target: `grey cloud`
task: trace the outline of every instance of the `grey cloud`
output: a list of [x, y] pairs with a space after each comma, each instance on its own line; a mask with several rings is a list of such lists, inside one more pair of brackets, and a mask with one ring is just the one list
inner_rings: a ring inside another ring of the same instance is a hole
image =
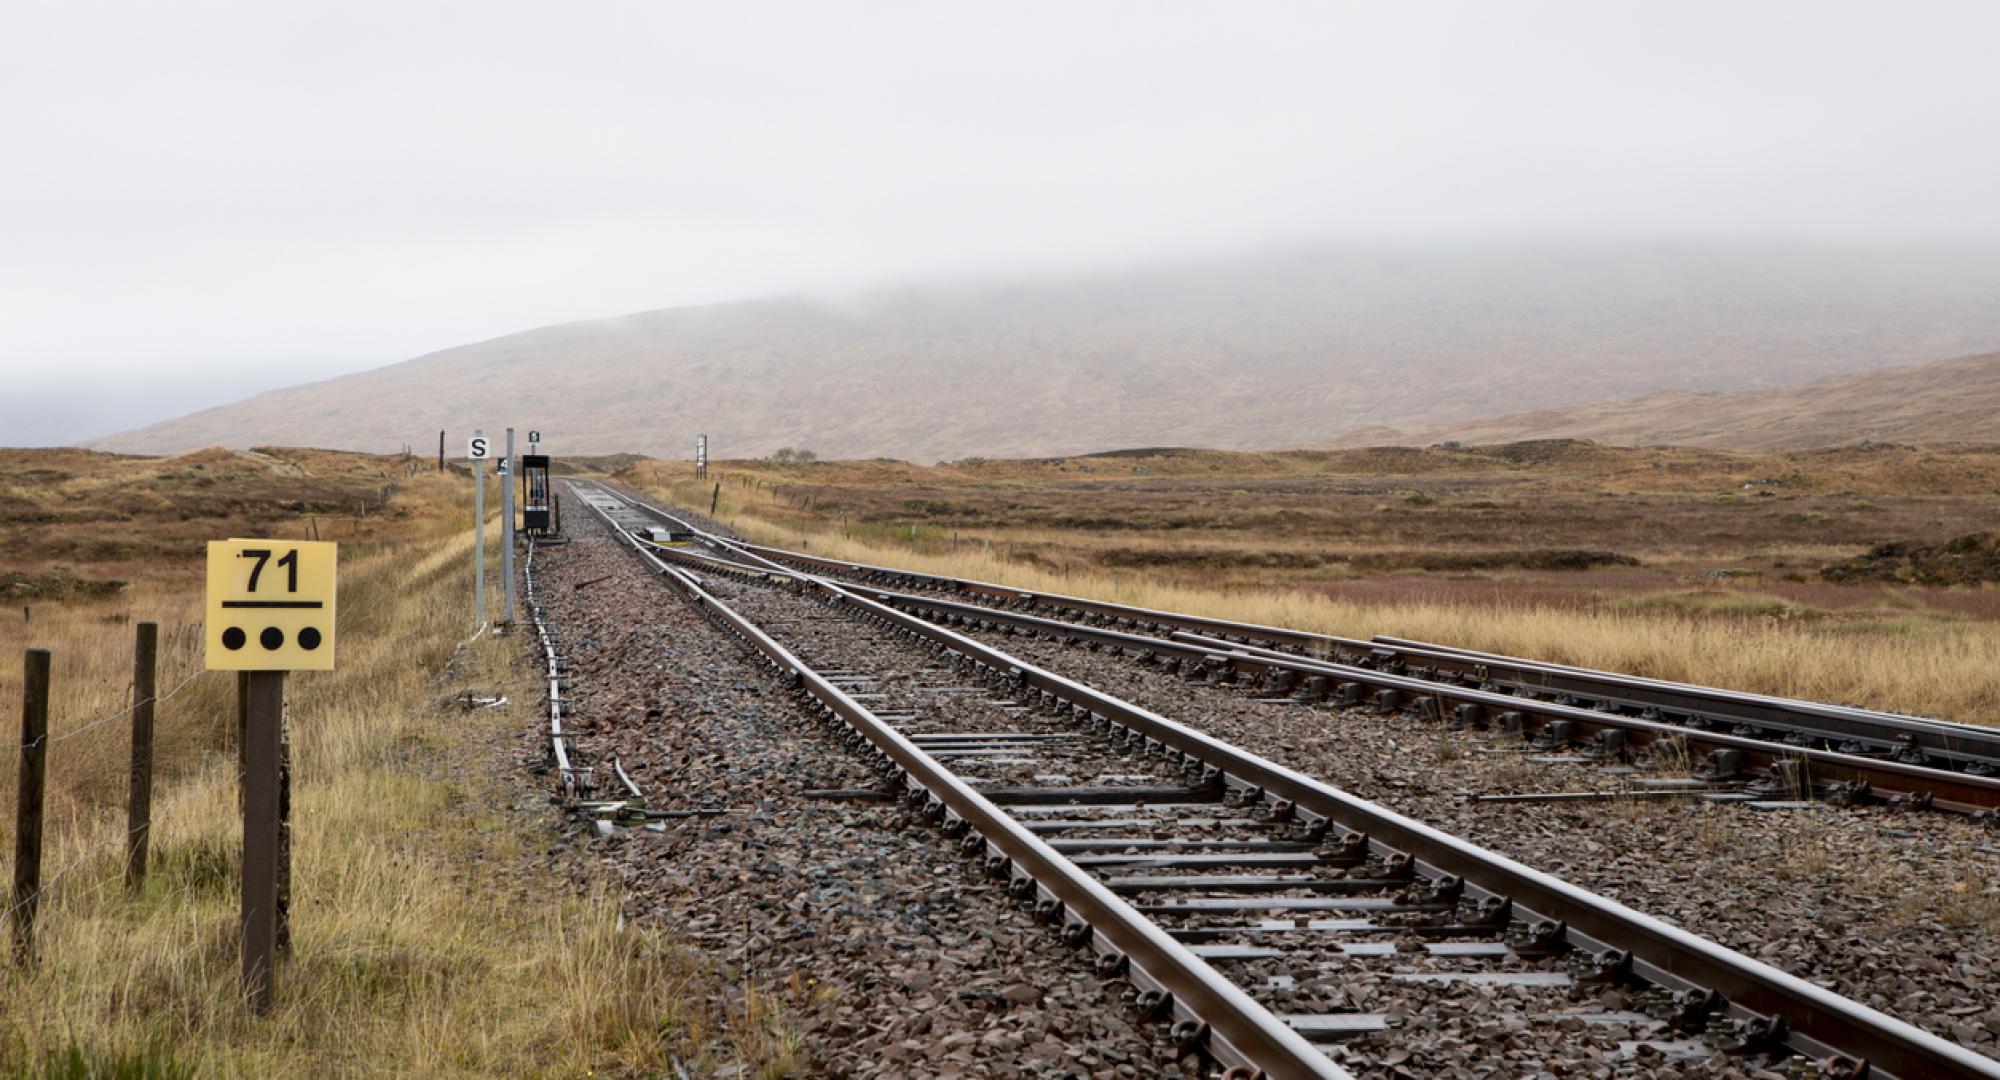
[[[0, 28], [0, 365], [46, 378], [172, 372], [220, 400], [276, 369], [362, 368], [544, 322], [777, 291], [846, 291], [880, 281], [1076, 268], [1305, 240], [1440, 243], [1526, 236], [2000, 244], [2000, 144], [1987, 135], [2000, 98], [1989, 57], [2000, 9], [1985, 3], [1332, 3], [388, 4], [295, 5], [212, 0], [181, 5], [16, 2]], [[98, 434], [88, 416], [49, 438]]]

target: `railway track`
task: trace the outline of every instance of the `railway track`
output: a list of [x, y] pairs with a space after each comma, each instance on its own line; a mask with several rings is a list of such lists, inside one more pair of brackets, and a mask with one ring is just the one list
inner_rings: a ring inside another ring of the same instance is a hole
[[1170, 666], [1186, 675], [1300, 701], [1401, 711], [1457, 725], [1516, 731], [1538, 751], [1576, 753], [1617, 765], [1641, 757], [1690, 766], [1697, 779], [1732, 789], [1720, 796], [1773, 803], [1815, 798], [1836, 803], [1880, 802], [1907, 809], [1937, 808], [2000, 822], [2000, 729], [1661, 681], [1391, 638], [1353, 639], [1182, 614], [855, 563], [719, 538], [658, 507], [599, 486], [633, 515], [693, 532], [714, 557], [822, 575], [862, 587], [876, 600], [936, 622], [1045, 635]]
[[[1437, 1023], [1511, 1032], [1530, 1042], [1598, 1047], [1614, 1061], [1704, 1058], [1721, 1051], [1790, 1076], [2000, 1076], [2000, 1064], [1860, 1004], [973, 639], [895, 601], [773, 561], [719, 537], [703, 536], [721, 558], [658, 547], [638, 538], [665, 512], [637, 506], [605, 489], [573, 484], [572, 490], [683, 597], [747, 643], [856, 747], [898, 778], [900, 791], [1077, 947], [1094, 949], [1100, 972], [1132, 982], [1135, 1007], [1171, 1021], [1177, 1042], [1206, 1053], [1240, 1077], [1347, 1076], [1336, 1055], [1373, 1070], [1394, 1054], [1398, 1010], [1428, 1009]], [[1402, 1004], [1377, 1010], [1353, 1008], [1355, 995]], [[1617, 992], [1623, 1005], [1607, 1009], [1595, 996]]]

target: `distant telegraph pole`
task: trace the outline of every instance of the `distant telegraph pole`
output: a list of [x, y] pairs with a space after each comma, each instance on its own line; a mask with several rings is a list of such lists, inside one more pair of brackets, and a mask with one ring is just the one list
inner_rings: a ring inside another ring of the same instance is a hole
[[445, 446], [446, 432], [441, 430], [439, 436], [437, 467], [437, 471], [442, 474], [445, 470]]

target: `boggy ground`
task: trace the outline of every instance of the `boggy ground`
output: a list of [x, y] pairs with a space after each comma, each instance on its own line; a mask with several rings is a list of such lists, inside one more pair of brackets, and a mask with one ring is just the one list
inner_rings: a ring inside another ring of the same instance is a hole
[[[1614, 447], [1554, 439], [1502, 446], [1405, 448], [1254, 454], [1191, 450], [1140, 450], [1061, 459], [961, 461], [927, 468], [896, 462], [727, 463], [716, 466], [721, 503], [802, 535], [830, 530], [859, 541], [929, 554], [990, 545], [1006, 560], [1044, 570], [1131, 574], [1206, 587], [1297, 586], [1334, 598], [1376, 602], [1461, 600], [1490, 604], [1690, 606], [1783, 617], [1847, 611], [1880, 614], [1881, 590], [1827, 586], [1819, 570], [1887, 541], [1939, 542], [1988, 527], [2000, 505], [2000, 447], [1874, 445], [1787, 453]], [[672, 492], [684, 506], [718, 494], [664, 463], [625, 464], [622, 478]], [[2000, 593], [1950, 598], [1908, 593], [1914, 609], [2000, 618]]]
[[961, 856], [941, 833], [912, 823], [894, 805], [806, 797], [805, 789], [874, 786], [880, 780], [823, 730], [735, 640], [702, 619], [578, 509], [568, 525], [577, 542], [543, 550], [534, 566], [538, 589], [574, 674], [569, 709], [578, 754], [608, 783], [614, 757], [630, 773], [654, 809], [722, 809], [719, 815], [666, 821], [664, 832], [634, 830], [592, 844], [610, 873], [622, 883], [628, 917], [667, 929], [781, 1009], [796, 1052], [781, 1066], [811, 1076], [1173, 1076], [1198, 1067], [1159, 1043], [1088, 963]]
[[705, 511], [755, 541], [862, 561], [1126, 603], [1358, 637], [1388, 634], [1655, 677], [1985, 723], [2000, 721], [2000, 588], [1827, 580], [1822, 573], [1889, 540], [1935, 545], [1988, 528], [2000, 504], [2000, 448], [1871, 446], [1786, 454], [1602, 447], [1564, 441], [1499, 447], [1242, 454], [1201, 451], [1140, 451], [1061, 460], [962, 462], [927, 468], [895, 462], [721, 463], [701, 482], [668, 462], [614, 462], [616, 475], [658, 500]]

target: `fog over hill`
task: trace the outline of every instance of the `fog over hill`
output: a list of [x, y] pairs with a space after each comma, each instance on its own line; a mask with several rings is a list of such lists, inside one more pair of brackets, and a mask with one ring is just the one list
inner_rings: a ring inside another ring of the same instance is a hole
[[709, 433], [716, 457], [755, 456], [789, 445], [839, 457], [895, 456], [927, 462], [976, 455], [1052, 455], [1156, 444], [1251, 449], [1321, 444], [1367, 424], [1422, 431], [1470, 420], [1667, 393], [1749, 391], [2000, 349], [2000, 251], [1562, 246], [1477, 249], [1342, 250], [1217, 260], [1115, 274], [887, 291], [844, 302], [782, 298], [664, 310], [534, 329], [339, 378], [273, 392], [93, 442], [97, 448], [150, 453], [274, 444], [377, 450], [430, 446], [438, 431], [540, 427], [557, 453], [629, 451], [684, 458], [698, 432]]
[[1432, 445], [1449, 440], [1473, 444], [1498, 444], [1537, 439], [1580, 439], [1627, 446], [1690, 446], [1761, 450], [1808, 449], [1870, 441], [1885, 443], [2000, 443], [2000, 352], [1823, 379], [1799, 385], [1728, 393], [1670, 392], [1605, 403], [1525, 412], [1413, 430], [1370, 424], [1343, 432], [1330, 442], [1335, 446]]

